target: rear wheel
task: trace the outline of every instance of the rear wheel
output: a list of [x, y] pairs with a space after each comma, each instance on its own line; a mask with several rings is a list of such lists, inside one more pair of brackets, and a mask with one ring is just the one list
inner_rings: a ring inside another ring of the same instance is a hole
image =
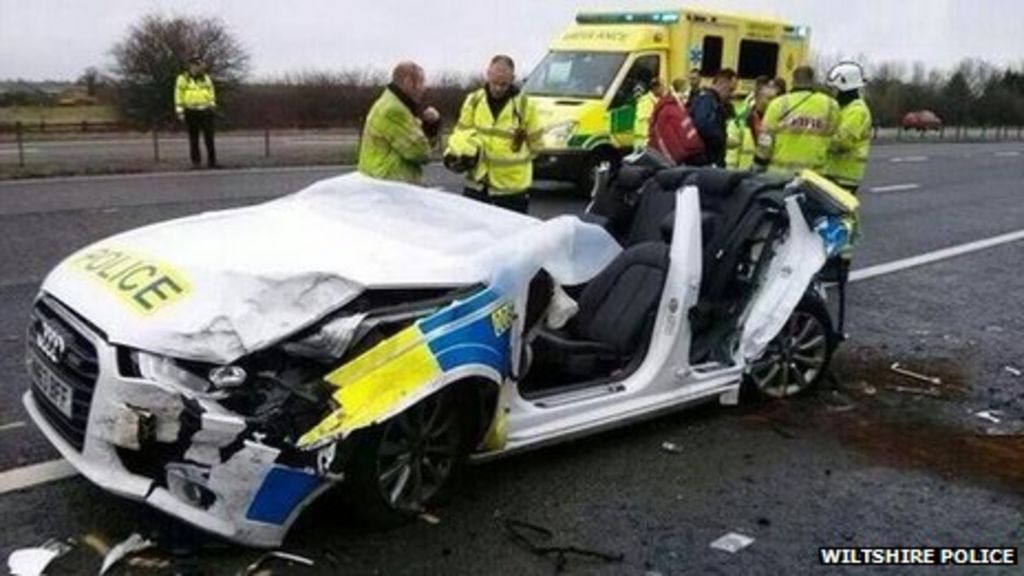
[[817, 385], [826, 373], [833, 351], [835, 339], [830, 316], [824, 303], [819, 297], [808, 295], [803, 299], [780, 332], [769, 344], [761, 358], [754, 362], [749, 372], [748, 381], [760, 396], [771, 398], [785, 398], [803, 393]]
[[445, 491], [465, 457], [466, 412], [461, 409], [455, 390], [445, 390], [429, 397], [384, 423], [369, 429], [356, 438], [351, 470], [351, 496], [356, 512], [366, 520], [379, 526], [392, 526], [421, 513]]

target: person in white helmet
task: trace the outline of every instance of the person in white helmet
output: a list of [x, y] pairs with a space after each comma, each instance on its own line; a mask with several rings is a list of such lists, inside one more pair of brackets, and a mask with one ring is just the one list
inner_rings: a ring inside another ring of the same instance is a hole
[[864, 175], [869, 154], [871, 141], [872, 115], [861, 94], [861, 90], [866, 84], [863, 69], [857, 62], [840, 62], [829, 71], [826, 82], [835, 92], [836, 99], [840, 107], [840, 120], [838, 128], [831, 140], [828, 159], [824, 172], [831, 179], [841, 186], [856, 194]]

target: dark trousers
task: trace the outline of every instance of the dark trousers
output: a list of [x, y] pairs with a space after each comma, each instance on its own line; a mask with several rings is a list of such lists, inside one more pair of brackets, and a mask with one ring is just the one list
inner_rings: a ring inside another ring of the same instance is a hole
[[472, 188], [466, 187], [463, 192], [463, 196], [469, 198], [479, 201], [524, 214], [529, 214], [529, 196], [527, 192], [503, 195], [490, 195], [486, 190], [477, 190]]
[[214, 137], [214, 112], [210, 110], [191, 110], [185, 109], [185, 121], [188, 129], [190, 152], [190, 158], [193, 166], [198, 166], [202, 163], [199, 145], [199, 136], [202, 131], [207, 155], [207, 164], [212, 167], [217, 164]]

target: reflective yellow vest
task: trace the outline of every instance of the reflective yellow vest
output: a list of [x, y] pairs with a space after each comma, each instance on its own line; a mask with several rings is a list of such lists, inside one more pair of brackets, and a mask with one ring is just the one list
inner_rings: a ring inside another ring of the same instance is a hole
[[183, 113], [185, 109], [200, 110], [212, 108], [216, 106], [214, 85], [208, 74], [204, 74], [201, 78], [193, 78], [187, 71], [178, 75], [175, 88], [175, 110], [177, 114]]
[[359, 150], [358, 171], [375, 178], [413, 183], [419, 183], [422, 176], [422, 166], [430, 160], [431, 145], [423, 130], [419, 120], [413, 113], [388, 87], [370, 109], [364, 127]]
[[646, 92], [637, 99], [634, 126], [634, 136], [633, 145], [635, 149], [642, 149], [647, 146], [649, 135], [649, 124], [658, 100], [657, 96], [649, 91]]
[[841, 109], [839, 126], [832, 140], [828, 162], [824, 174], [843, 187], [854, 188], [858, 186], [863, 178], [870, 150], [872, 119], [871, 112], [862, 98], [851, 102]]
[[[467, 186], [478, 189], [486, 185], [489, 195], [507, 195], [525, 192], [532, 183], [532, 159], [535, 152], [541, 149], [542, 131], [536, 109], [523, 94], [517, 94], [508, 100], [495, 119], [487, 102], [486, 88], [481, 88], [469, 94], [463, 103], [458, 121], [451, 138], [457, 141], [473, 141], [479, 146], [479, 159], [475, 168], [467, 174]], [[513, 150], [513, 141], [516, 131], [521, 128], [526, 131], [526, 139], [517, 150]]]
[[776, 98], [769, 105], [763, 118], [762, 131], [757, 144], [757, 156], [762, 163], [766, 163], [769, 171], [794, 174], [804, 169], [822, 171], [826, 165], [830, 145], [839, 123], [839, 111], [837, 102], [828, 95], [807, 90], [799, 90]]

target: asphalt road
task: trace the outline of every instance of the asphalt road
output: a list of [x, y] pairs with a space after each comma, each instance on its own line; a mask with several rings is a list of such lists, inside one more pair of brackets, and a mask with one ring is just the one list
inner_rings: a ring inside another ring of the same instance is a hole
[[[554, 532], [550, 543], [624, 555], [620, 563], [570, 556], [564, 567], [571, 572], [612, 574], [825, 573], [816, 556], [819, 546], [975, 545], [1020, 547], [1024, 538], [1024, 379], [1011, 369], [1024, 369], [1024, 315], [1019, 294], [1024, 293], [1024, 240], [854, 283], [850, 289], [848, 340], [836, 359], [837, 394], [829, 389], [799, 401], [733, 408], [701, 408], [561, 446], [471, 468], [451, 499], [435, 513], [441, 524], [420, 522], [387, 532], [370, 532], [346, 520], [344, 505], [330, 498], [319, 503], [294, 530], [283, 548], [315, 559], [315, 569], [294, 568], [292, 573], [553, 573], [557, 558], [541, 556], [510, 539], [504, 522], [509, 518], [540, 524]], [[0, 473], [57, 457], [28, 421], [18, 399], [27, 385], [21, 363], [25, 317], [40, 280], [66, 253], [104, 236], [150, 222], [271, 199], [344, 169], [322, 168], [0, 182]], [[864, 239], [854, 266], [862, 269], [1024, 229], [1024, 144], [893, 145], [877, 148], [863, 192]], [[114, 543], [136, 531], [166, 533], [166, 522], [145, 507], [105, 494], [78, 477], [0, 495], [0, 559], [18, 547], [37, 545], [50, 538], [77, 538], [79, 546], [59, 562], [54, 573], [95, 572], [101, 557], [84, 541]], [[258, 552], [205, 541], [194, 562], [208, 574], [233, 573], [253, 560]], [[906, 393], [909, 382], [887, 370], [895, 361], [944, 380], [934, 396]], [[535, 194], [533, 209], [542, 217], [579, 210], [583, 202], [566, 194]], [[733, 530], [757, 538], [752, 546], [735, 554], [709, 549], [709, 542]], [[435, 167], [428, 172], [431, 183], [455, 189], [457, 181]], [[981, 410], [996, 410], [997, 424], [974, 415]], [[961, 573], [1001, 573], [1000, 569], [970, 569]], [[663, 451], [665, 441], [676, 443], [679, 452]], [[865, 574], [862, 568], [827, 572]], [[169, 545], [154, 556], [168, 558]]]

